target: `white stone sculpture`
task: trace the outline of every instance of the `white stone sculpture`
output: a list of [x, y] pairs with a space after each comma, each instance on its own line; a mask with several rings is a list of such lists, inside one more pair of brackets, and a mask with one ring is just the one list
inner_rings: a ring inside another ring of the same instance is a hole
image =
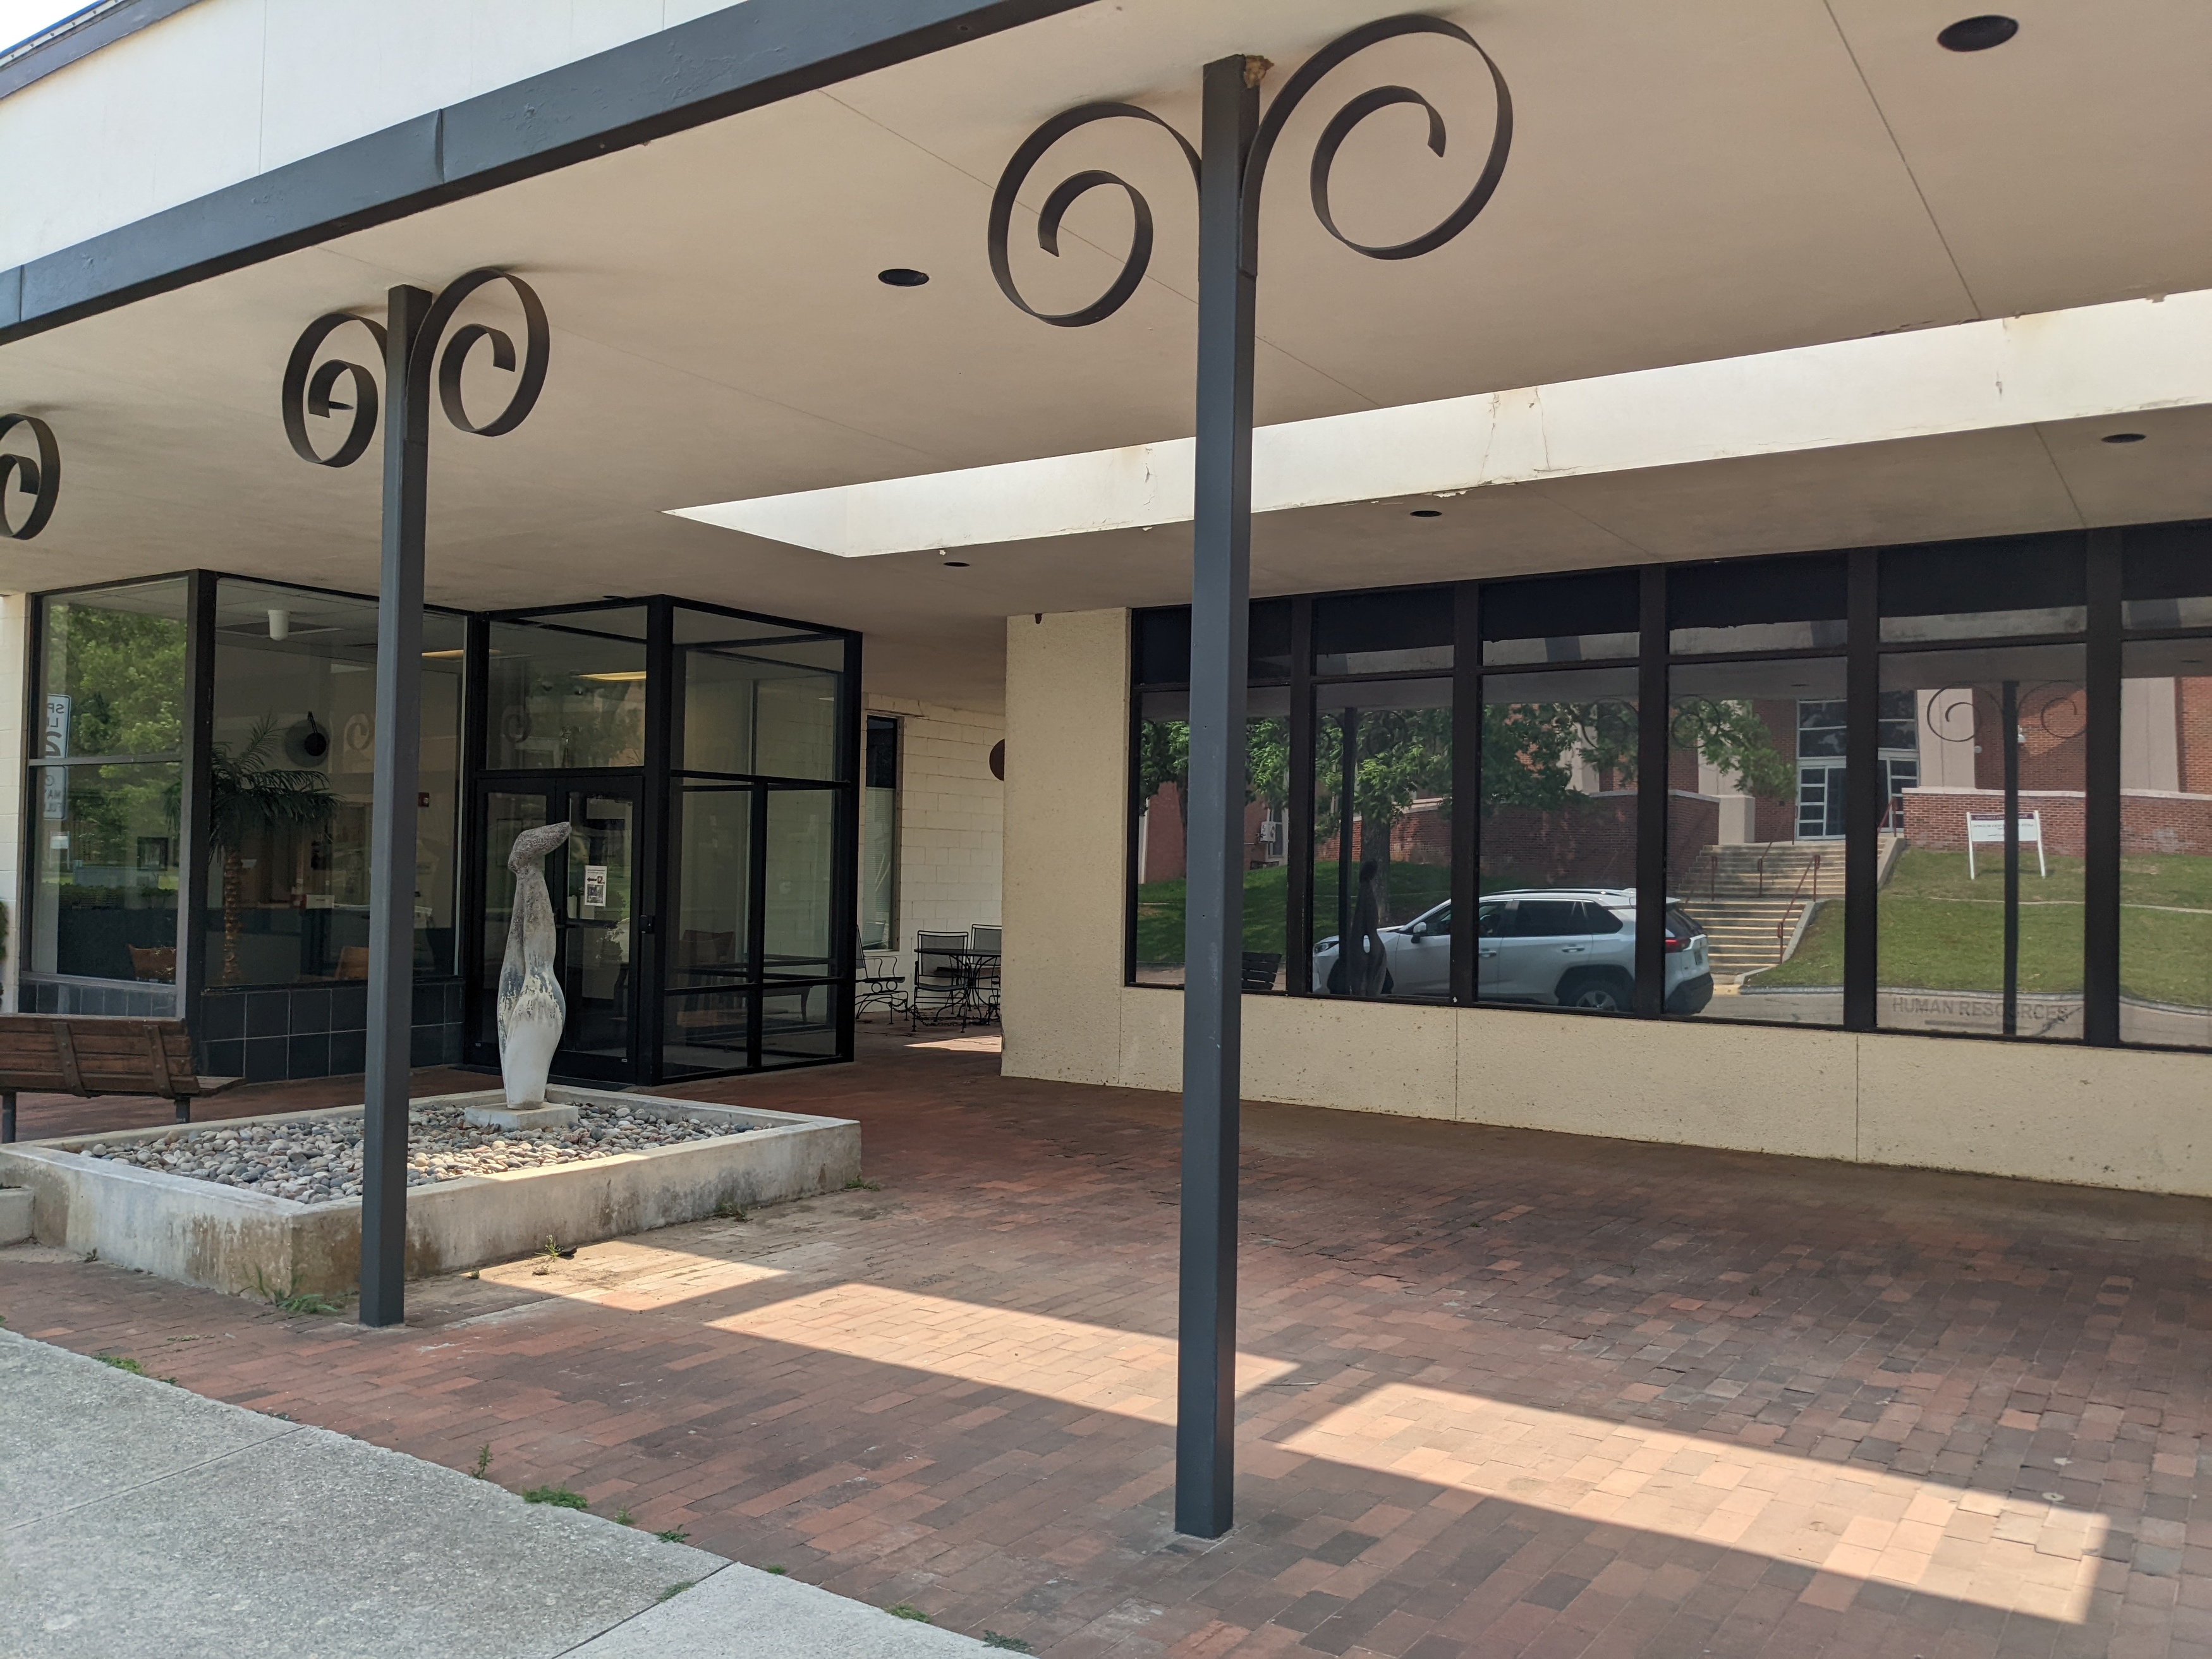
[[511, 921], [498, 988], [497, 1023], [501, 1062], [508, 1114], [531, 1112], [532, 1122], [546, 1121], [537, 1115], [551, 1111], [573, 1117], [574, 1108], [549, 1109], [545, 1096], [548, 1073], [566, 1021], [565, 997], [555, 970], [556, 923], [542, 863], [549, 852], [567, 843], [571, 830], [566, 823], [556, 823], [522, 832], [514, 842], [507, 863], [515, 878]]

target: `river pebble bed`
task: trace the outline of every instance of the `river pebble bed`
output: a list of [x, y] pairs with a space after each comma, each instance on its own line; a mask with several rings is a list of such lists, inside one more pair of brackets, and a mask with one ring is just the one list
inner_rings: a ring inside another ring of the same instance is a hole
[[[80, 1149], [88, 1157], [205, 1180], [308, 1204], [360, 1196], [362, 1189], [362, 1119], [349, 1116], [228, 1127], [218, 1124], [179, 1129], [156, 1139], [117, 1144], [94, 1142]], [[410, 1187], [458, 1178], [582, 1163], [743, 1132], [726, 1125], [579, 1103], [580, 1122], [572, 1128], [508, 1130], [466, 1125], [459, 1106], [429, 1107], [410, 1111]]]

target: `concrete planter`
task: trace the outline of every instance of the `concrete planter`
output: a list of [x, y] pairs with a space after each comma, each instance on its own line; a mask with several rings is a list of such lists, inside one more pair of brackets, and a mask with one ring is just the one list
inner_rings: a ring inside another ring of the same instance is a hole
[[[728, 1126], [729, 1135], [563, 1166], [466, 1177], [409, 1188], [406, 1271], [414, 1278], [527, 1255], [552, 1238], [563, 1249], [708, 1217], [725, 1203], [745, 1208], [838, 1189], [860, 1174], [860, 1126], [852, 1121], [692, 1103], [644, 1095], [556, 1087], [547, 1091], [550, 1102], [629, 1106], [633, 1113]], [[309, 1204], [82, 1156], [84, 1146], [163, 1139], [176, 1131], [155, 1128], [0, 1147], [0, 1187], [28, 1188], [38, 1240], [177, 1281], [233, 1293], [267, 1290], [341, 1295], [356, 1289], [361, 1216], [356, 1199]], [[228, 1128], [359, 1115], [360, 1106], [234, 1120], [203, 1127]], [[497, 1090], [416, 1101], [415, 1105], [503, 1105]]]

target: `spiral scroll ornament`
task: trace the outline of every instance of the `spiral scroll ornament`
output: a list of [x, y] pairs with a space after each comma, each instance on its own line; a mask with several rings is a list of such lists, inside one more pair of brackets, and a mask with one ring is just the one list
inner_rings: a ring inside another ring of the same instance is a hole
[[[432, 302], [408, 365], [410, 378], [427, 390], [434, 365], [440, 403], [453, 426], [472, 435], [499, 436], [515, 430], [531, 413], [542, 390], [550, 359], [550, 329], [544, 305], [528, 283], [509, 272], [484, 267], [457, 277]], [[316, 357], [330, 337], [349, 324], [357, 324], [373, 335], [381, 362], [389, 339], [384, 325], [366, 317], [339, 312], [318, 318], [299, 336], [288, 362], [281, 391], [284, 431], [295, 454], [314, 465], [342, 469], [361, 459], [375, 434], [379, 409], [379, 374], [370, 365], [335, 357], [316, 363]], [[464, 402], [461, 382], [467, 359], [479, 343], [488, 343], [494, 367], [519, 375], [508, 400], [495, 416], [480, 424], [471, 421]], [[480, 289], [502, 282], [513, 289], [525, 314], [524, 340], [519, 357], [514, 337], [498, 327], [466, 324], [439, 344], [460, 306]], [[326, 418], [337, 412], [350, 412], [351, 419], [341, 443], [327, 456], [318, 453], [307, 424], [309, 417]], [[343, 383], [353, 401], [341, 403], [333, 395]]]
[[[1442, 114], [1425, 95], [1401, 85], [1380, 86], [1352, 97], [1328, 121], [1316, 144], [1308, 174], [1314, 214], [1330, 235], [1356, 252], [1376, 259], [1407, 259], [1439, 249], [1467, 228], [1488, 204], [1501, 181], [1510, 149], [1514, 117], [1509, 86], [1498, 65], [1470, 33], [1451, 22], [1425, 15], [1403, 15], [1363, 25], [1323, 47], [1292, 74], [1262, 116], [1243, 171], [1240, 207], [1247, 257], [1255, 264], [1259, 204], [1267, 167], [1286, 123], [1309, 94], [1328, 74], [1357, 54], [1390, 39], [1431, 34], [1462, 45], [1480, 57], [1495, 89], [1496, 115], [1485, 165], [1468, 194], [1440, 222], [1419, 235], [1393, 244], [1365, 244], [1344, 233], [1335, 219], [1329, 177], [1343, 143], [1366, 118], [1387, 108], [1412, 105], [1427, 114], [1427, 148], [1440, 159], [1446, 153], [1447, 129]], [[1152, 205], [1136, 186], [1114, 173], [1091, 168], [1073, 173], [1052, 189], [1038, 217], [1037, 242], [1043, 252], [1057, 257], [1064, 216], [1077, 199], [1097, 187], [1116, 187], [1128, 198], [1134, 216], [1130, 244], [1117, 276], [1097, 300], [1071, 311], [1048, 313], [1030, 303], [1013, 276], [1009, 250], [1012, 221], [1018, 193], [1048, 149], [1079, 128], [1111, 118], [1135, 118], [1162, 127], [1175, 140], [1197, 178], [1200, 157], [1188, 140], [1160, 116], [1128, 103], [1099, 102], [1072, 107], [1042, 124], [1015, 150], [994, 189], [986, 233], [989, 264], [1001, 293], [1022, 312], [1051, 325], [1077, 328], [1105, 320], [1133, 295], [1146, 274], [1154, 243]]]
[[[0, 415], [0, 441], [20, 426], [27, 432], [36, 450], [35, 457], [15, 453], [0, 453], [0, 534], [12, 539], [27, 541], [39, 535], [51, 519], [58, 496], [61, 474], [59, 448], [51, 427], [38, 416], [21, 414]], [[29, 510], [20, 526], [10, 523], [8, 514], [8, 495], [12, 485], [32, 498]]]
[[[2033, 724], [2056, 746], [2080, 738], [2087, 727], [2087, 690], [2077, 679], [2045, 679], [2014, 682], [2015, 744], [2025, 744], [2028, 727]], [[1929, 737], [1942, 744], [1965, 745], [1978, 744], [1984, 720], [2002, 743], [2003, 701], [2001, 695], [1986, 684], [1943, 687], [1929, 693], [1922, 720]]]

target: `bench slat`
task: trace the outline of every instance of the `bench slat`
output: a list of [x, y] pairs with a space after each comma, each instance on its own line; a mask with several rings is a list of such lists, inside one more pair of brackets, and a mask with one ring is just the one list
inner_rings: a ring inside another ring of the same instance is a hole
[[202, 1079], [195, 1074], [188, 1027], [179, 1019], [109, 1016], [0, 1015], [0, 1090], [20, 1092], [64, 1092], [87, 1097], [105, 1094], [147, 1094], [177, 1099], [210, 1094], [237, 1083], [239, 1079]]
[[75, 1048], [72, 1034], [68, 1024], [64, 1022], [57, 1024], [52, 1030], [58, 1070], [67, 1091], [82, 1096], [86, 1092]]

